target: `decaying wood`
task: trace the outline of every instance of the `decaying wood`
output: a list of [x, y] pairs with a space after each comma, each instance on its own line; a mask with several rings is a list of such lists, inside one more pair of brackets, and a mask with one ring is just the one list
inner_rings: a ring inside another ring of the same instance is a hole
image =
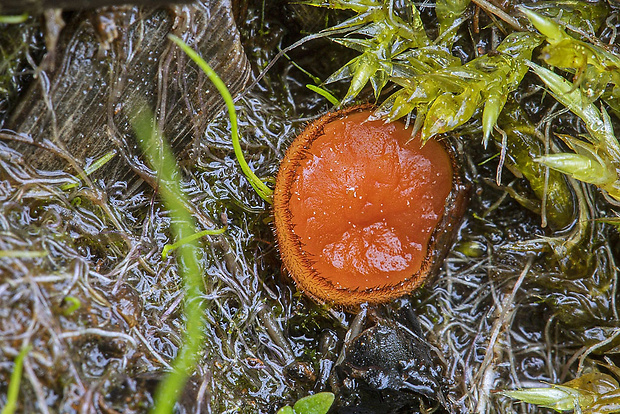
[[[23, 154], [24, 160], [36, 168], [75, 170], [113, 150], [119, 153], [97, 175], [106, 178], [127, 179], [134, 175], [127, 166], [141, 167], [139, 154], [128, 117], [145, 103], [155, 112], [159, 125], [177, 153], [187, 149], [192, 142], [202, 136], [209, 120], [223, 108], [223, 101], [207, 77], [166, 37], [168, 33], [175, 33], [198, 51], [226, 83], [233, 94], [245, 86], [250, 76], [250, 70], [232, 14], [230, 1], [208, 0], [204, 2], [167, 9], [146, 10], [135, 7], [117, 9], [114, 15], [114, 35], [106, 50], [100, 41], [101, 36], [86, 12], [77, 14], [69, 21], [59, 40], [52, 64], [44, 65], [5, 126], [14, 133], [27, 138], [14, 141], [9, 144]], [[73, 165], [56, 152], [63, 152], [77, 161]], [[58, 151], [49, 151], [54, 146]]]

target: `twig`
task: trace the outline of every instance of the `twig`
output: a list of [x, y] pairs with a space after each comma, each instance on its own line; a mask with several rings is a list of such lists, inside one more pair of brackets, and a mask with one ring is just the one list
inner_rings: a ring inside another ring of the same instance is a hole
[[42, 414], [49, 414], [46, 401], [45, 394], [30, 362], [30, 361], [27, 357], [24, 361], [24, 370], [32, 388], [36, 396], [38, 404], [38, 408]]
[[132, 332], [136, 335], [156, 359], [168, 370], [172, 370], [172, 367], [151, 345], [136, 327], [132, 328]]
[[579, 358], [579, 361], [577, 375], [581, 375], [585, 359], [587, 357], [594, 351], [600, 348], [613, 342], [620, 334], [620, 328], [615, 328], [612, 335], [608, 338], [589, 347], [584, 351]]
[[59, 338], [68, 338], [81, 336], [86, 335], [95, 335], [99, 336], [125, 340], [130, 343], [135, 347], [137, 346], [135, 339], [129, 335], [121, 332], [107, 331], [102, 329], [96, 328], [86, 328], [81, 330], [63, 332], [59, 334]]
[[510, 294], [504, 298], [500, 306], [501, 312], [497, 320], [494, 322], [484, 359], [478, 372], [474, 378], [474, 382], [480, 384], [478, 395], [479, 399], [476, 411], [482, 413], [487, 411], [487, 396], [493, 386], [495, 379], [495, 370], [493, 364], [491, 364], [492, 359], [497, 356], [498, 352], [502, 352], [498, 348], [498, 339], [501, 331], [506, 330], [509, 324], [508, 314], [514, 315], [514, 302], [516, 294], [533, 264], [534, 256], [530, 256], [523, 270], [516, 281]]
[[495, 15], [515, 29], [520, 31], [524, 31], [526, 30], [518, 21], [503, 10], [486, 0], [473, 0], [471, 1], [486, 12]]

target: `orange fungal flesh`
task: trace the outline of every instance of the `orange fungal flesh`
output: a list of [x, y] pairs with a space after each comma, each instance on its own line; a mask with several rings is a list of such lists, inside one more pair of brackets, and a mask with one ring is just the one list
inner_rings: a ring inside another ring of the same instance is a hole
[[293, 231], [301, 244], [301, 248], [317, 274], [338, 289], [363, 290], [382, 288], [396, 285], [410, 278], [419, 271], [426, 256], [430, 239], [443, 214], [446, 200], [452, 190], [453, 170], [450, 156], [441, 144], [431, 139], [422, 147], [418, 138], [412, 139], [410, 131], [400, 122], [367, 121], [370, 111], [362, 111], [324, 124], [323, 132], [305, 149], [290, 186], [290, 199], [288, 203]]

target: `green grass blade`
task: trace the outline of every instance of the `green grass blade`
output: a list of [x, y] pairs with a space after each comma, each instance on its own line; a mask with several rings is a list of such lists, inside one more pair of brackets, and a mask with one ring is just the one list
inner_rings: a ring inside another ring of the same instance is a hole
[[0, 414], [13, 414], [15, 411], [18, 399], [23, 368], [23, 361], [26, 356], [32, 347], [28, 345], [23, 347], [17, 356], [14, 362], [13, 372], [11, 374], [7, 395], [7, 402]]
[[308, 83], [305, 87], [312, 91], [322, 96], [328, 100], [331, 104], [335, 106], [339, 106], [340, 105], [340, 101], [333, 95], [328, 91], [322, 88], [309, 84]]
[[240, 167], [252, 186], [261, 198], [271, 204], [273, 191], [264, 182], [260, 180], [250, 168], [245, 159], [239, 141], [237, 117], [233, 99], [225, 84], [207, 63], [197, 53], [178, 37], [171, 34], [167, 37], [180, 47], [200, 68], [209, 78], [217, 89], [224, 100], [228, 110], [229, 117], [231, 124], [231, 132], [234, 151]]

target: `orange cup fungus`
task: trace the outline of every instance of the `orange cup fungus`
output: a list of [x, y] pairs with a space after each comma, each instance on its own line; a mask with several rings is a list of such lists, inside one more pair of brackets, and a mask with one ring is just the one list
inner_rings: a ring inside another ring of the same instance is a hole
[[365, 105], [327, 114], [308, 126], [293, 142], [281, 163], [274, 192], [274, 217], [276, 234], [283, 262], [299, 288], [316, 299], [346, 306], [386, 302], [418, 288], [432, 274], [449, 247], [453, 224], [462, 217], [466, 197], [452, 150], [444, 143], [431, 139], [423, 145], [402, 122], [386, 123], [380, 120], [369, 120], [372, 107]]

